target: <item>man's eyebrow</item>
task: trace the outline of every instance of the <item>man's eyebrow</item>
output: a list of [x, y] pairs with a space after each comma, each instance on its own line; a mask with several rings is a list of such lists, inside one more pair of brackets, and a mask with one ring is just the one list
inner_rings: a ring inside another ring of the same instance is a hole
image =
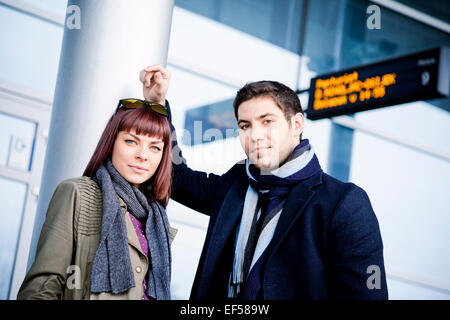
[[248, 121], [246, 120], [241, 120], [243, 119], [239, 120], [238, 121], [238, 125], [243, 122], [248, 123]]
[[269, 116], [275, 116], [275, 117], [278, 115], [271, 113], [267, 113], [262, 115], [261, 115], [257, 117], [257, 119], [261, 119], [266, 117]]
[[[268, 116], [275, 116], [275, 117], [278, 115], [271, 113], [266, 113], [257, 117], [258, 121], [260, 119], [262, 119]], [[239, 121], [238, 119], [238, 124], [242, 123], [240, 122], [244, 122], [248, 123], [249, 121], [244, 119], [240, 119]]]

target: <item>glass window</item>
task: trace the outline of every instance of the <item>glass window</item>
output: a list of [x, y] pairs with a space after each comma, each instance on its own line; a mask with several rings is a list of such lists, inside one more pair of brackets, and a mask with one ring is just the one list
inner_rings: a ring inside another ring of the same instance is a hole
[[0, 193], [2, 196], [2, 208], [0, 211], [0, 262], [0, 300], [4, 300], [8, 299], [10, 285], [14, 264], [18, 239], [21, 223], [23, 210], [26, 194], [27, 187], [24, 183], [0, 177]]
[[[171, 248], [172, 250], [172, 275], [171, 284], [172, 298], [178, 300], [185, 300], [189, 299], [190, 293], [198, 264], [199, 261], [203, 243], [205, 239], [207, 221], [205, 226], [199, 227], [185, 223], [182, 221], [172, 219], [171, 224], [174, 228], [178, 229], [178, 231]], [[172, 209], [171, 212], [175, 210], [184, 211], [184, 215], [193, 214], [187, 211], [185, 207], [171, 201], [168, 210]]]
[[[363, 188], [368, 194], [379, 222], [383, 239], [385, 263], [391, 297], [395, 299], [426, 298], [438, 299], [447, 294], [441, 288], [449, 288], [450, 259], [435, 254], [446, 250], [445, 245], [448, 241], [447, 231], [450, 224], [449, 215], [450, 203], [447, 196], [450, 178], [450, 167], [447, 159], [429, 154], [356, 130], [349, 143], [353, 143], [351, 155], [350, 180]], [[313, 76], [421, 51], [440, 46], [450, 46], [450, 35], [396, 12], [381, 6], [381, 30], [368, 30], [366, 23], [369, 16], [366, 12], [368, 6], [375, 3], [364, 0], [315, 0], [309, 2], [305, 29], [304, 60], [301, 70], [302, 77], [309, 78]], [[354, 118], [363, 125], [385, 134], [430, 148], [446, 155], [450, 150], [448, 142], [450, 118], [450, 98], [444, 98], [410, 103], [357, 113]], [[430, 290], [420, 287], [417, 283], [429, 284]], [[410, 279], [400, 283], [397, 278]], [[310, 85], [305, 81], [301, 81], [306, 86]]]
[[283, 1], [273, 0], [212, 0], [208, 1], [198, 0], [175, 0], [175, 5], [185, 9], [217, 21], [274, 44], [294, 52], [298, 53], [299, 49], [300, 31], [300, 23], [302, 15], [303, 0], [287, 0]]
[[[368, 6], [372, 5], [372, 2], [365, 0], [350, 0], [340, 1], [318, 0], [309, 2], [307, 17], [304, 52], [308, 60], [307, 69], [317, 74], [325, 73], [413, 53], [440, 46], [450, 46], [450, 35], [388, 9], [380, 5], [381, 29], [368, 30], [366, 23], [369, 16], [366, 12]], [[442, 98], [428, 101], [450, 112], [450, 98]]]
[[[450, 255], [441, 253], [448, 251], [448, 231], [450, 224], [448, 189], [450, 189], [450, 167], [447, 161], [424, 154], [358, 131], [354, 134], [351, 173], [351, 180], [363, 188], [368, 194], [378, 219], [383, 240], [385, 265], [387, 272], [421, 282], [438, 285], [443, 288], [450, 288]], [[408, 299], [412, 296], [407, 294], [397, 298]], [[441, 295], [437, 292], [434, 299]]]
[[36, 132], [36, 124], [30, 121], [13, 117], [3, 113], [0, 113], [0, 165], [14, 169], [29, 171], [31, 168], [32, 156]]
[[408, 297], [408, 300], [450, 300], [450, 295], [444, 290], [437, 291], [426, 287], [426, 286], [416, 284], [412, 284], [408, 281], [401, 278], [397, 278], [391, 277], [387, 279], [387, 285], [389, 289], [389, 300], [405, 300], [404, 297]]
[[63, 28], [57, 26], [7, 7], [0, 5], [0, 42], [3, 44], [0, 48], [0, 80], [9, 83], [18, 85], [45, 96], [53, 97], [55, 87], [63, 33]]
[[450, 46], [450, 35], [395, 12], [380, 6], [381, 20], [381, 29], [368, 30], [366, 23], [369, 16], [366, 12], [368, 6], [372, 5], [372, 2], [365, 0], [352, 0], [340, 1], [318, 0], [309, 2], [307, 17], [304, 53], [310, 58], [309, 69], [319, 73], [327, 72], [368, 63], [421, 51], [443, 45]]
[[39, 9], [41, 9], [53, 14], [60, 16], [65, 16], [67, 5], [68, 0], [21, 0], [21, 2], [28, 4]]
[[[183, 143], [187, 145], [206, 143], [216, 141], [220, 139], [233, 138], [237, 136], [237, 129], [238, 129], [234, 112], [232, 105], [234, 99], [228, 99], [196, 108], [190, 109], [186, 111], [185, 122], [185, 129], [190, 132], [191, 140], [184, 139]], [[197, 134], [197, 131], [201, 132], [203, 134]]]
[[429, 146], [443, 154], [450, 154], [450, 145], [447, 140], [450, 135], [450, 113], [434, 106], [427, 102], [423, 101], [416, 102], [399, 105], [362, 112], [356, 114], [356, 118], [359, 123], [378, 129], [382, 129], [384, 133], [395, 135], [399, 138], [403, 138], [418, 145]]
[[[167, 98], [171, 105], [173, 124], [177, 131], [177, 135], [183, 154], [187, 160], [190, 167], [194, 169], [218, 174], [227, 171], [237, 162], [241, 160], [244, 154], [237, 137], [226, 135], [226, 128], [235, 128], [236, 124], [232, 103], [236, 89], [201, 76], [187, 72], [169, 63], [168, 68], [172, 71], [171, 85]], [[227, 115], [225, 119], [219, 119], [216, 114]], [[212, 140], [221, 140], [220, 143], [205, 143]], [[193, 128], [196, 120], [198, 128]], [[225, 137], [230, 139], [220, 139]]]
[[400, 2], [419, 11], [442, 20], [448, 22], [450, 21], [450, 6], [446, 0], [426, 0], [428, 1], [420, 0], [397, 0], [395, 1]]

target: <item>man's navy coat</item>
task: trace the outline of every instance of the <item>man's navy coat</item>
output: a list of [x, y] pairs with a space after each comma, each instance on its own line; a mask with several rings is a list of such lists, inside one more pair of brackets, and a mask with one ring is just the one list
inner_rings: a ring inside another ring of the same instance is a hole
[[[321, 299], [388, 299], [388, 294], [383, 256], [383, 245], [377, 219], [373, 211], [369, 198], [364, 190], [352, 183], [344, 183], [320, 171], [313, 176], [294, 185], [288, 195], [272, 240], [266, 250], [267, 259], [263, 269], [262, 297], [266, 300]], [[177, 143], [176, 133], [171, 121], [172, 117], [169, 102], [165, 100], [169, 113], [168, 117], [173, 136], [172, 143], [174, 159], [173, 182], [171, 198], [210, 217], [205, 241], [193, 285], [190, 300], [222, 300], [227, 298], [229, 276], [232, 266], [236, 233], [241, 218], [246, 192], [249, 185], [244, 161], [235, 165], [227, 172], [220, 176], [192, 170], [187, 166]]]
[[[365, 191], [352, 183], [343, 183], [321, 171], [308, 179], [300, 182], [292, 187], [281, 215], [272, 240], [267, 249], [268, 258], [263, 270], [262, 293], [264, 299], [387, 299], [388, 295], [383, 258], [383, 246], [378, 223], [369, 199]], [[197, 300], [226, 298], [228, 281], [233, 259], [236, 231], [240, 221], [248, 182], [244, 164], [236, 164], [226, 173], [220, 176], [192, 170], [183, 163], [174, 166], [172, 198], [181, 203], [210, 217], [207, 233], [191, 293], [191, 299]]]

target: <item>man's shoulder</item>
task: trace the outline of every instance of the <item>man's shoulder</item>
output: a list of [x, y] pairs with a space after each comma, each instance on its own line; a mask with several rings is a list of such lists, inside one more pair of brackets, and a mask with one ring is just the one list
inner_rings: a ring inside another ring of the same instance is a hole
[[353, 185], [353, 183], [347, 182], [345, 182], [334, 177], [324, 172], [322, 172], [322, 179], [323, 183], [332, 187], [339, 188], [346, 188], [350, 185]]
[[237, 177], [243, 177], [247, 178], [247, 176], [245, 166], [245, 160], [241, 160], [233, 165], [224, 175], [225, 176], [236, 178]]
[[[367, 224], [364, 228], [369, 228], [376, 225], [376, 221], [371, 202], [368, 195], [364, 189], [352, 182], [344, 182], [323, 172], [322, 174], [322, 183], [313, 190], [315, 194], [309, 207], [315, 214], [313, 215], [323, 220], [321, 221], [326, 221], [326, 225], [331, 222], [333, 226], [338, 226], [351, 223], [359, 223], [362, 221]], [[315, 213], [320, 212], [320, 214]]]
[[330, 196], [338, 199], [343, 197], [344, 195], [352, 197], [368, 198], [367, 194], [363, 188], [352, 182], [344, 182], [322, 171], [322, 183], [320, 187], [317, 191], [320, 193], [326, 194]]

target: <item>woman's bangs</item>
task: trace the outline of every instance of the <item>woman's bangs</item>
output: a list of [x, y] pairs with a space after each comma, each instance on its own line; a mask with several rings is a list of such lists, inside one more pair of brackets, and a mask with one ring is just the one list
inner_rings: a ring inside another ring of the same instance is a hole
[[157, 137], [163, 139], [167, 143], [170, 133], [170, 129], [166, 122], [167, 121], [163, 116], [159, 115], [153, 111], [144, 107], [144, 108], [128, 110], [124, 112], [124, 116], [122, 119], [120, 126], [119, 131], [135, 131], [139, 135], [146, 135], [152, 137]]

